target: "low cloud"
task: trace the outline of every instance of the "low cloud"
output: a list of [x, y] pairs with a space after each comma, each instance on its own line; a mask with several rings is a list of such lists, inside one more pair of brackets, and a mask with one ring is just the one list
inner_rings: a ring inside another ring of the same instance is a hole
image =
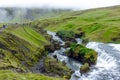
[[111, 6], [116, 5], [120, 5], [120, 0], [0, 0], [0, 7], [41, 7], [56, 8], [65, 8], [80, 9], [86, 9], [100, 7]]

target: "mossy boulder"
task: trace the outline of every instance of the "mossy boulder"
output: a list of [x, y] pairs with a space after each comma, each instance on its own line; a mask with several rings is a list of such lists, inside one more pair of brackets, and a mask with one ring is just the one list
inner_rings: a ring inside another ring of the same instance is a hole
[[58, 76], [70, 78], [71, 74], [72, 71], [66, 66], [61, 62], [60, 62], [53, 58], [49, 57], [48, 57], [44, 60], [45, 72], [49, 74], [50, 73], [52, 73], [54, 75], [58, 75]]
[[75, 33], [73, 31], [61, 30], [57, 32], [57, 35], [61, 38], [63, 39], [61, 40], [67, 41], [76, 42], [75, 37]]
[[90, 67], [88, 63], [86, 63], [80, 67], [80, 73], [83, 74], [89, 71], [90, 69]]
[[72, 44], [70, 48], [66, 53], [68, 56], [80, 61], [83, 63], [89, 63], [89, 65], [96, 64], [97, 58], [97, 52], [91, 49], [85, 47], [85, 46], [78, 44]]
[[55, 50], [59, 50], [61, 47], [59, 42], [57, 41], [51, 40], [51, 43], [49, 45], [45, 45], [45, 50], [47, 50], [49, 52], [54, 52]]
[[62, 47], [66, 48], [70, 47], [70, 45], [74, 42], [66, 41], [64, 46]]

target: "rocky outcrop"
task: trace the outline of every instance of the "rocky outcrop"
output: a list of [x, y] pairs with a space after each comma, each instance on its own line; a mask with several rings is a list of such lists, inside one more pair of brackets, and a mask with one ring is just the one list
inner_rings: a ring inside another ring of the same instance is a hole
[[80, 71], [81, 75], [89, 71], [90, 69], [89, 65], [90, 64], [86, 63], [80, 67]]
[[97, 58], [97, 52], [91, 49], [89, 49], [83, 46], [84, 45], [76, 44], [72, 44], [69, 50], [65, 52], [67, 53], [66, 54], [70, 57], [80, 61], [84, 64], [84, 63], [88, 63], [89, 65], [96, 64]]
[[75, 33], [72, 31], [60, 30], [62, 31], [58, 31], [57, 34], [62, 40], [66, 42], [66, 41], [75, 42], [76, 42], [75, 37]]
[[59, 50], [61, 47], [59, 42], [57, 41], [51, 40], [51, 41], [50, 45], [46, 45], [45, 47], [45, 51], [46, 50], [50, 52], [54, 52], [55, 50]]
[[55, 76], [56, 75], [67, 78], [70, 78], [71, 74], [72, 71], [68, 68], [67, 69], [67, 65], [66, 67], [62, 62], [60, 62], [57, 60], [53, 58], [49, 57], [48, 57], [44, 60], [44, 64], [45, 68], [44, 66], [45, 70], [45, 73], [47, 73], [47, 75], [54, 75]]

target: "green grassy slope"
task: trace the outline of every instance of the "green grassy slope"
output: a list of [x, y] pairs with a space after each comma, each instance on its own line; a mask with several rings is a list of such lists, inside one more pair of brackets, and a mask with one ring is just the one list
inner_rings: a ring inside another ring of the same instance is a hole
[[45, 56], [47, 55], [47, 54], [44, 47], [45, 45], [49, 45], [49, 41], [45, 38], [46, 34], [45, 33], [41, 33], [41, 35], [35, 28], [28, 26], [18, 25], [14, 24], [16, 25], [8, 25], [8, 28], [3, 29], [1, 33], [0, 31], [0, 80], [65, 80], [61, 78], [56, 76], [53, 77], [47, 76], [40, 74], [31, 73], [30, 68], [31, 67], [35, 64], [41, 59]]
[[37, 21], [33, 22], [33, 24], [37, 24], [40, 27], [45, 27], [47, 31], [48, 30], [55, 31], [55, 32], [61, 30], [71, 30], [77, 33], [82, 32], [80, 31], [84, 31], [86, 34], [85, 38], [89, 38], [90, 41], [94, 41], [107, 42], [111, 42], [120, 43], [120, 6], [115, 6], [117, 7], [102, 8], [98, 9], [94, 9], [82, 11], [76, 11], [66, 14], [65, 14], [62, 16], [58, 18], [54, 18], [46, 20], [41, 21]]
[[[10, 70], [17, 72], [30, 72], [29, 67], [33, 66], [36, 63], [44, 56], [46, 55], [45, 51], [44, 46], [49, 44], [49, 41], [46, 40], [44, 36], [45, 35], [40, 34], [33, 29], [35, 28], [28, 27], [24, 26], [26, 27], [20, 26], [13, 26], [9, 27], [5, 29], [1, 32], [0, 33], [0, 70]], [[14, 73], [12, 72], [13, 73], [0, 74], [0, 80], [6, 80], [4, 79], [9, 80], [7, 79], [12, 80], [13, 77], [14, 79], [13, 75], [14, 76], [22, 75], [20, 76], [27, 79], [24, 80], [30, 80], [26, 78], [28, 77], [21, 74]], [[47, 77], [43, 76], [43, 79], [42, 78], [41, 76], [40, 80], [41, 80], [46, 79], [50, 77]], [[53, 80], [52, 77], [51, 79], [47, 79], [49, 80]], [[30, 75], [35, 77], [33, 73], [33, 76], [32, 74]], [[11, 76], [12, 74], [13, 76]], [[22, 79], [21, 77], [20, 79]], [[2, 73], [1, 71], [0, 72]]]
[[65, 79], [58, 78], [54, 78], [42, 75], [43, 74], [34, 74], [30, 73], [24, 74], [26, 73], [22, 74], [16, 73], [12, 71], [5, 70], [1, 70], [0, 73], [0, 80], [63, 80]]
[[0, 33], [0, 80], [64, 80], [64, 79], [53, 77], [54, 78], [40, 74], [34, 74], [28, 69], [32, 66], [38, 62], [42, 57], [46, 55], [46, 53], [44, 47], [44, 46], [49, 44], [49, 41], [47, 41], [43, 34], [38, 33], [34, 28], [25, 26], [18, 26], [14, 25], [16, 26], [10, 26]]
[[14, 35], [18, 36], [20, 38], [25, 40], [34, 45], [38, 47], [43, 45], [44, 44], [48, 43], [48, 42], [42, 35], [38, 33], [33, 29], [27, 26], [23, 27], [24, 26], [20, 27], [19, 27], [15, 29], [10, 30], [12, 29], [8, 30], [10, 29], [7, 29], [7, 32], [9, 32], [13, 34]]

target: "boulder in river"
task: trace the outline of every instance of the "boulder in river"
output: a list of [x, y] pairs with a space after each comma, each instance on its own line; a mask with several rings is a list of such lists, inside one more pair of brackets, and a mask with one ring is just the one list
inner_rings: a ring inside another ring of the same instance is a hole
[[45, 47], [45, 51], [46, 50], [50, 52], [54, 52], [55, 50], [59, 50], [61, 47], [59, 42], [57, 41], [51, 40], [51, 41], [50, 45], [46, 45]]
[[73, 31], [61, 30], [57, 32], [57, 34], [63, 41], [67, 41], [76, 42], [75, 37], [75, 33]]
[[66, 66], [61, 62], [56, 60], [56, 59], [49, 57], [47, 57], [44, 61], [45, 68], [44, 66], [45, 70], [45, 72], [48, 73], [48, 76], [50, 72], [50, 74], [53, 73], [51, 74], [56, 75], [67, 78], [70, 78], [71, 74], [72, 71]]
[[69, 50], [65, 52], [67, 53], [66, 54], [70, 57], [80, 61], [84, 64], [85, 63], [89, 63], [89, 65], [96, 64], [97, 58], [97, 52], [91, 49], [85, 47], [85, 46], [78, 44], [72, 44]]
[[88, 63], [86, 63], [80, 67], [80, 73], [83, 74], [89, 71], [90, 69], [90, 68]]

